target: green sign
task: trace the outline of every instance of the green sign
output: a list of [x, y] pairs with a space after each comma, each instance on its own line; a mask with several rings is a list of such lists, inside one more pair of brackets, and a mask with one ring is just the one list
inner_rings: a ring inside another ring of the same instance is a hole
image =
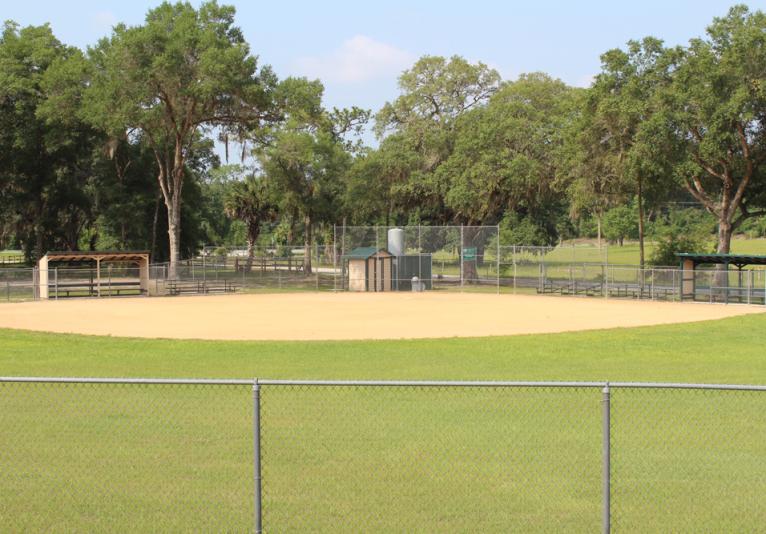
[[477, 248], [475, 247], [464, 247], [463, 250], [463, 261], [474, 261], [476, 260]]

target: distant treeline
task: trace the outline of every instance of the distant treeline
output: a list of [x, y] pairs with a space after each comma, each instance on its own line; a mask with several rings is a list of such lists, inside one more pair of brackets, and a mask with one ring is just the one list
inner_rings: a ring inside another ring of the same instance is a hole
[[[430, 224], [501, 225], [503, 244], [543, 245], [582, 235], [619, 241], [633, 237], [641, 243], [641, 263], [645, 237], [662, 241], [663, 254], [710, 246], [727, 253], [734, 232], [763, 233], [766, 204], [766, 14], [738, 5], [710, 24], [703, 36], [682, 47], [668, 47], [650, 36], [601, 55], [602, 68], [589, 88], [573, 88], [543, 73], [530, 73], [508, 82], [484, 63], [471, 63], [460, 57], [424, 56], [399, 77], [400, 95], [376, 112], [356, 108], [325, 108], [322, 81], [279, 77], [267, 66], [260, 66], [234, 21], [234, 8], [207, 1], [196, 9], [185, 3], [165, 3], [149, 11], [142, 26], [116, 25], [110, 35], [84, 51], [59, 42], [48, 26], [28, 27], [6, 22], [0, 38], [0, 248], [19, 247], [30, 260], [52, 249], [150, 249], [154, 259], [175, 262], [207, 243], [255, 245], [266, 226], [270, 242], [329, 242], [333, 224]], [[222, 165], [214, 143], [236, 148], [245, 165]], [[365, 146], [363, 133], [372, 130], [379, 140], [378, 147]], [[673, 209], [693, 202], [697, 209]], [[304, 254], [309, 273], [311, 254]]]

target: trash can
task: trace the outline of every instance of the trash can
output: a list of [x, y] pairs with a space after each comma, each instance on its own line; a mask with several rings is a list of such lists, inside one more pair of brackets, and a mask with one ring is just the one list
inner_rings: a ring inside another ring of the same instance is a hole
[[411, 279], [411, 283], [412, 291], [415, 292], [421, 292], [425, 289], [425, 284], [421, 281], [419, 279], [416, 275]]

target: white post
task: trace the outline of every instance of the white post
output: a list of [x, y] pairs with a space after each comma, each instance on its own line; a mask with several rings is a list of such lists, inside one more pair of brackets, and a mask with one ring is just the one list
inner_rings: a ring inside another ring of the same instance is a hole
[[101, 289], [100, 262], [100, 258], [96, 258], [97, 272], [97, 296], [101, 298]]

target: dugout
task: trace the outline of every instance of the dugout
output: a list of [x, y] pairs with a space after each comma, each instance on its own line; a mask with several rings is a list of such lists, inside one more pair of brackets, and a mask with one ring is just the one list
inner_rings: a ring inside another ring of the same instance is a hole
[[347, 289], [351, 291], [370, 291], [374, 292], [385, 291], [390, 291], [394, 288], [392, 283], [393, 275], [393, 255], [385, 249], [377, 249], [373, 247], [358, 247], [342, 257], [344, 271], [347, 273]]
[[[37, 263], [37, 281], [36, 285], [38, 297], [44, 299], [74, 296], [89, 296], [93, 297], [147, 294], [149, 289], [149, 267], [150, 255], [149, 251], [103, 251], [93, 252], [71, 251], [49, 251]], [[132, 267], [121, 269], [113, 274], [111, 266], [117, 264], [121, 266], [128, 265]], [[64, 274], [71, 275], [64, 278]]]
[[[681, 289], [681, 298], [695, 300], [699, 291], [696, 274], [698, 265], [724, 265], [725, 283], [717, 287], [711, 286], [707, 289], [711, 300], [715, 291], [719, 291], [723, 295], [724, 301], [728, 303], [731, 295], [741, 302], [745, 290], [748, 295], [759, 294], [762, 288], [743, 287], [743, 267], [754, 265], [766, 266], [766, 256], [760, 255], [713, 253], [708, 254], [694, 253], [678, 253], [682, 272]], [[728, 279], [729, 266], [737, 266], [737, 282], [735, 286], [731, 286]], [[752, 283], [752, 276], [749, 281]], [[766, 294], [763, 295], [766, 300]]]

